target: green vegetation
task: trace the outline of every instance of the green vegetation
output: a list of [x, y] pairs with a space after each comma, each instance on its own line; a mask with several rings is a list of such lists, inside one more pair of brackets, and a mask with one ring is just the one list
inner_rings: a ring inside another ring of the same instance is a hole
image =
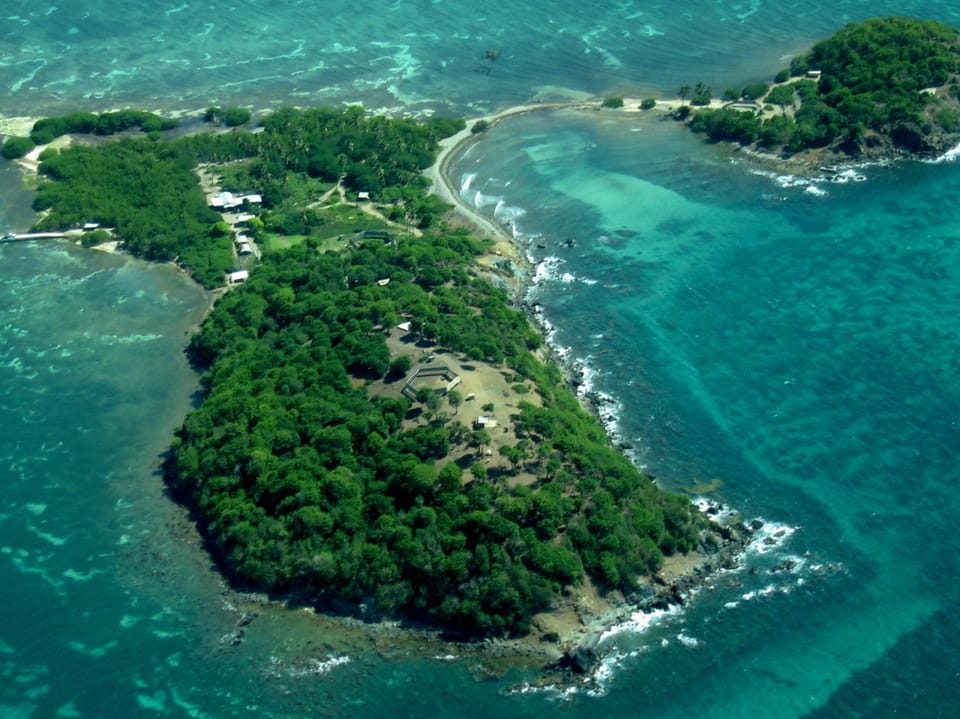
[[[602, 587], [630, 589], [639, 576], [658, 568], [664, 554], [695, 548], [703, 521], [684, 498], [663, 492], [610, 445], [601, 427], [580, 406], [555, 367], [541, 365], [531, 353], [541, 339], [523, 315], [509, 308], [507, 294], [474, 276], [473, 256], [484, 246], [461, 231], [405, 237], [394, 247], [373, 240], [345, 253], [319, 253], [311, 242], [270, 256], [249, 281], [222, 298], [191, 344], [192, 355], [205, 368], [206, 399], [186, 420], [175, 444], [170, 476], [196, 502], [212, 545], [239, 579], [253, 587], [294, 592], [327, 607], [354, 608], [362, 602], [382, 613], [432, 622], [471, 636], [525, 631], [531, 615], [550, 606], [565, 587], [588, 574]], [[417, 398], [430, 408], [415, 419], [410, 399], [373, 393], [366, 384], [385, 375], [396, 377], [411, 367], [402, 355], [392, 360], [385, 346], [386, 331], [402, 317], [411, 322], [411, 331], [475, 360], [507, 365], [526, 394], [535, 385], [544, 405], [521, 401], [511, 423], [517, 442], [505, 450], [514, 471], [534, 474], [534, 485], [510, 484], [509, 477], [473, 459], [468, 477], [450, 453], [479, 456], [492, 439], [485, 430], [471, 432], [455, 418], [460, 394], [448, 397], [453, 416], [440, 411], [439, 397], [426, 390]]]
[[44, 145], [63, 135], [72, 134], [85, 135], [89, 134], [104, 135], [111, 135], [130, 130], [137, 130], [147, 133], [162, 132], [176, 128], [179, 124], [178, 120], [163, 118], [151, 112], [132, 110], [122, 110], [98, 114], [83, 112], [78, 112], [42, 119], [36, 122], [31, 130], [29, 138], [11, 137], [4, 143], [2, 151], [3, 157], [7, 159], [16, 159], [24, 156], [37, 145]]
[[706, 106], [710, 104], [712, 100], [712, 89], [708, 86], [701, 82], [698, 82], [693, 90], [693, 96], [691, 100], [691, 104], [697, 106]]
[[35, 143], [28, 137], [18, 137], [14, 136], [7, 139], [4, 143], [0, 152], [4, 158], [10, 160], [22, 158], [36, 147]]
[[606, 97], [602, 102], [602, 107], [606, 108], [619, 109], [623, 107], [624, 101], [622, 97]]
[[724, 108], [700, 111], [695, 113], [690, 121], [692, 131], [706, 133], [711, 140], [733, 140], [747, 145], [757, 141], [761, 126], [761, 122], [754, 112]]
[[644, 110], [648, 110], [653, 109], [656, 105], [656, 99], [652, 97], [647, 97], [642, 100], [640, 105], [640, 109]]
[[779, 84], [768, 90], [766, 84], [747, 86], [741, 96], [780, 109], [780, 115], [746, 117], [744, 111], [728, 108], [696, 112], [690, 127], [715, 139], [734, 140], [792, 153], [806, 149], [830, 146], [855, 155], [877, 147], [881, 153], [893, 149], [917, 152], [936, 150], [953, 144], [960, 125], [960, 39], [956, 30], [942, 23], [892, 17], [851, 24], [791, 62], [791, 72], [795, 79], [810, 75], [809, 79], [789, 80], [782, 71], [776, 76]]
[[47, 144], [57, 137], [68, 134], [87, 134], [110, 135], [129, 130], [139, 130], [146, 133], [153, 132], [160, 132], [176, 128], [180, 123], [176, 120], [162, 118], [153, 113], [134, 110], [121, 110], [98, 114], [79, 112], [42, 119], [35, 123], [30, 135], [35, 144], [40, 145]]
[[487, 131], [490, 126], [490, 122], [486, 120], [481, 119], [476, 121], [471, 128], [471, 132], [474, 134], [479, 134]]
[[205, 122], [221, 123], [227, 127], [237, 127], [246, 124], [250, 121], [252, 116], [250, 111], [245, 108], [229, 108], [225, 109], [215, 106], [207, 109], [204, 114], [204, 118]]
[[770, 87], [769, 83], [763, 82], [759, 83], [755, 83], [745, 86], [742, 91], [741, 97], [746, 100], [761, 100], [767, 93]]
[[765, 103], [783, 107], [792, 107], [797, 101], [796, 87], [792, 84], [787, 84], [783, 85], [779, 85], [771, 89], [764, 99]]
[[81, 242], [84, 247], [92, 247], [112, 240], [112, 236], [108, 231], [101, 229], [94, 229], [96, 230], [84, 232], [82, 236]]
[[[523, 314], [511, 308], [506, 292], [479, 276], [475, 257], [488, 246], [462, 230], [445, 232], [437, 220], [445, 207], [427, 193], [421, 171], [434, 160], [439, 140], [464, 128], [461, 121], [435, 119], [424, 123], [366, 116], [361, 108], [278, 111], [264, 120], [262, 132], [203, 133], [166, 142], [155, 135], [44, 151], [35, 208], [46, 212], [36, 229], [69, 227], [92, 221], [112, 229], [89, 234], [90, 242], [115, 237], [136, 254], [155, 259], [177, 259], [211, 287], [234, 262], [230, 227], [206, 203], [195, 171], [200, 164], [236, 192], [262, 193], [263, 206], [249, 206], [248, 232], [262, 242], [276, 240], [248, 281], [223, 295], [190, 344], [191, 357], [203, 371], [204, 400], [177, 433], [167, 467], [169, 480], [195, 507], [211, 547], [231, 576], [245, 585], [275, 592], [291, 592], [321, 607], [423, 620], [472, 637], [524, 632], [533, 614], [547, 608], [587, 576], [602, 589], [632, 589], [641, 575], [657, 570], [666, 554], [695, 549], [706, 521], [683, 497], [664, 492], [610, 445], [602, 428], [580, 405], [555, 366], [543, 366], [533, 354], [543, 340]], [[465, 397], [454, 389], [446, 397], [421, 389], [414, 402], [401, 394], [399, 382], [411, 368], [413, 351], [391, 355], [386, 334], [403, 319], [417, 339], [501, 369], [515, 405], [493, 435], [483, 427], [472, 430], [457, 419]], [[395, 219], [427, 232], [397, 231], [342, 241], [343, 229], [386, 225], [354, 205], [338, 202], [340, 185], [352, 197], [365, 190]], [[79, 112], [72, 120], [41, 125], [44, 132], [82, 125]]]
[[364, 115], [363, 107], [353, 106], [343, 111], [322, 108], [306, 110], [281, 109], [263, 120], [263, 132], [252, 135], [256, 143], [255, 157], [235, 174], [235, 181], [262, 194], [265, 208], [284, 215], [307, 228], [315, 227], [316, 220], [292, 196], [291, 180], [298, 182], [307, 178], [332, 183], [340, 179], [351, 192], [365, 191], [376, 201], [400, 204], [413, 224], [428, 226], [445, 210], [439, 200], [426, 192], [426, 182], [420, 173], [432, 163], [440, 140], [463, 129], [464, 121], [441, 118], [420, 122]]
[[93, 222], [115, 229], [116, 235], [132, 253], [152, 260], [167, 261], [177, 258], [200, 282], [209, 287], [222, 285], [224, 274], [234, 265], [230, 238], [211, 231], [221, 216], [209, 207], [193, 173], [194, 159], [183, 144], [159, 143], [144, 139], [128, 139], [96, 146], [77, 145], [56, 153], [47, 153], [39, 168], [44, 180], [38, 188], [33, 207], [39, 212], [50, 211], [35, 224], [35, 230], [65, 229]]
[[[341, 222], [310, 203], [340, 180], [351, 192], [366, 191], [380, 201], [394, 204], [394, 217], [422, 228], [434, 224], [445, 208], [439, 199], [427, 193], [422, 171], [431, 163], [440, 139], [463, 129], [463, 121], [438, 118], [423, 123], [366, 116], [361, 107], [345, 109], [281, 110], [265, 119], [263, 132], [204, 133], [165, 142], [142, 138], [129, 138], [93, 146], [80, 143], [61, 150], [48, 149], [41, 155], [41, 183], [33, 207], [48, 213], [35, 225], [38, 230], [68, 229], [90, 221], [115, 229], [116, 238], [132, 253], [153, 260], [177, 260], [207, 287], [219, 286], [235, 263], [229, 235], [210, 231], [221, 216], [207, 207], [194, 170], [201, 163], [223, 163], [229, 190], [261, 193], [264, 207], [246, 209], [262, 213], [255, 221], [269, 234], [291, 236], [332, 236], [356, 231], [357, 220]], [[44, 136], [101, 128], [170, 126], [167, 121], [149, 119], [149, 113], [126, 111], [101, 115], [79, 113], [37, 122], [33, 131]], [[364, 221], [359, 229], [368, 229], [371, 223]]]

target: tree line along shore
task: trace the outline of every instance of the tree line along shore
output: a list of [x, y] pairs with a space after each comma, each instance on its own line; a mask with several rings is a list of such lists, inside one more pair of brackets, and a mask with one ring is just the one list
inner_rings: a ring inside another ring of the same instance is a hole
[[[36, 231], [95, 225], [85, 243], [116, 237], [130, 253], [154, 260], [175, 260], [208, 288], [220, 287], [238, 263], [237, 232], [260, 248], [246, 281], [222, 294], [188, 349], [202, 375], [203, 400], [175, 436], [166, 469], [169, 483], [196, 510], [200, 526], [222, 568], [238, 585], [286, 596], [338, 613], [400, 618], [470, 638], [524, 634], [537, 614], [565, 604], [578, 587], [628, 597], [673, 554], [717, 551], [730, 537], [691, 506], [689, 498], [662, 490], [611, 446], [601, 426], [582, 407], [557, 368], [536, 358], [542, 339], [503, 288], [515, 266], [490, 255], [490, 243], [443, 221], [449, 205], [430, 192], [425, 177], [444, 140], [484, 132], [490, 125], [443, 118], [421, 121], [368, 116], [361, 108], [275, 111], [253, 131], [246, 111], [216, 108], [204, 112], [202, 131], [183, 133], [169, 120], [138, 111], [74, 114], [35, 122], [29, 137], [7, 138], [2, 153], [11, 160], [35, 152], [39, 175]], [[793, 64], [801, 79], [767, 88], [764, 99], [796, 110], [769, 118], [790, 118], [803, 149], [838, 142], [857, 146], [882, 129], [893, 143], [908, 136], [904, 128], [936, 119], [944, 133], [955, 128], [952, 106], [926, 87], [910, 89], [913, 105], [896, 104], [890, 88], [937, 83], [956, 99], [956, 32], [945, 26], [893, 18], [849, 27]], [[695, 112], [690, 126], [720, 140], [731, 136], [714, 128], [759, 115], [730, 108], [706, 108]], [[219, 188], [241, 198], [228, 224], [197, 181], [199, 167]], [[869, 77], [851, 54], [907, 46]], [[903, 79], [903, 53], [929, 72], [910, 81]], [[816, 127], [836, 127], [825, 134], [804, 129], [810, 116]], [[871, 88], [872, 111], [864, 110], [864, 87]], [[71, 145], [55, 148], [54, 138], [74, 137]]]
[[773, 83], [755, 83], [738, 90], [725, 90], [721, 107], [697, 109], [696, 104], [712, 99], [710, 88], [684, 86], [680, 92], [692, 95], [690, 104], [681, 108], [678, 116], [689, 121], [690, 128], [714, 140], [724, 140], [754, 147], [780, 157], [807, 160], [817, 165], [821, 160], [870, 159], [940, 154], [960, 143], [960, 36], [955, 28], [940, 22], [888, 16], [850, 24], [792, 60], [789, 68], [779, 71]]
[[605, 97], [599, 107], [642, 112], [658, 108], [714, 142], [725, 141], [752, 148], [769, 159], [817, 168], [824, 164], [903, 157], [940, 155], [960, 143], [960, 38], [956, 29], [941, 22], [889, 16], [852, 23], [792, 60], [769, 81], [751, 82], [739, 88], [728, 88], [719, 93], [703, 82], [681, 85], [675, 99]]

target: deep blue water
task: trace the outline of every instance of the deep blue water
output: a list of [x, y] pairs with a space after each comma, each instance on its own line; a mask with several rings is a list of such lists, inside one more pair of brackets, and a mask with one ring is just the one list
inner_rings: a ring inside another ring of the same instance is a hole
[[[784, 532], [779, 543], [643, 634], [625, 630], [604, 640], [611, 655], [601, 697], [505, 693], [518, 677], [478, 683], [465, 662], [335, 652], [322, 622], [303, 613], [262, 609], [235, 647], [239, 608], [189, 531], [189, 520], [165, 495], [157, 470], [160, 453], [188, 407], [196, 384], [181, 350], [207, 299], [174, 270], [52, 243], [0, 245], [0, 469], [5, 491], [0, 507], [0, 715], [7, 717], [90, 716], [441, 716], [738, 717], [952, 716], [960, 697], [956, 531], [960, 398], [957, 306], [960, 289], [960, 166], [911, 163], [862, 169], [867, 181], [844, 184], [767, 176], [655, 116], [564, 111], [513, 117], [490, 132], [453, 166], [466, 198], [514, 228], [543, 275], [531, 291], [570, 357], [581, 361], [592, 389], [609, 397], [610, 428], [665, 485], [686, 489], [720, 479], [714, 496]], [[717, 91], [771, 75], [797, 51], [852, 19], [895, 12], [960, 22], [960, 9], [931, 2], [712, 2], [552, 4], [404, 2], [368, 7], [336, 2], [30, 3], [10, 0], [0, 26], [0, 84], [4, 116], [131, 105], [185, 111], [214, 103], [251, 105], [363, 103], [397, 112], [475, 113], [532, 99], [606, 94], [669, 95], [682, 83], [705, 81]], [[0, 225], [20, 229], [30, 222], [29, 198], [9, 168], [0, 168]], [[495, 63], [480, 59], [488, 48], [501, 50]]]

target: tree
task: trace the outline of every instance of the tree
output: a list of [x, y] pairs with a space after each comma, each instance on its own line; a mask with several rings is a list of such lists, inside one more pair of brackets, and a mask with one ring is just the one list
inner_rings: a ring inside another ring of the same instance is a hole
[[90, 247], [106, 243], [112, 239], [110, 233], [102, 229], [98, 229], [88, 232], [84, 232], [81, 239], [81, 242], [84, 247]]
[[394, 380], [404, 377], [409, 372], [412, 365], [412, 359], [407, 355], [400, 355], [393, 360], [392, 360], [389, 366], [387, 377]]
[[437, 393], [433, 391], [429, 391], [426, 402], [426, 405], [430, 411], [430, 412], [435, 413], [438, 411], [441, 405], [441, 401], [440, 397]]
[[482, 455], [482, 449], [493, 440], [486, 429], [479, 429], [481, 430], [476, 430], [471, 433], [468, 443], [470, 447], [476, 450], [478, 456]]
[[448, 403], [453, 407], [455, 416], [458, 413], [458, 409], [464, 399], [462, 394], [456, 390], [450, 390], [446, 395]]
[[256, 239], [262, 235], [264, 228], [264, 222], [258, 217], [251, 217], [247, 222], [247, 226], [252, 236]]
[[522, 462], [524, 458], [524, 451], [515, 446], [507, 445], [502, 445], [499, 449], [500, 455], [507, 459], [511, 464], [515, 473]]
[[7, 139], [2, 146], [2, 156], [6, 159], [10, 160], [22, 158], [35, 148], [36, 146], [32, 139], [28, 137], [18, 137], [14, 136]]
[[208, 233], [210, 237], [227, 237], [233, 235], [233, 231], [230, 225], [223, 221], [219, 221], [211, 225]]
[[455, 462], [446, 462], [438, 474], [438, 486], [441, 492], [451, 493], [460, 491], [462, 481], [463, 471]]
[[622, 97], [606, 97], [602, 103], [602, 107], [607, 108], [615, 109], [619, 109], [623, 107], [624, 101]]
[[710, 104], [712, 97], [712, 91], [710, 87], [699, 81], [694, 88], [694, 96], [691, 101], [691, 104], [702, 106], [705, 106]]
[[794, 89], [792, 85], [780, 85], [770, 90], [765, 99], [765, 102], [781, 107], [784, 111], [788, 107], [794, 105], [796, 99]]
[[245, 124], [251, 120], [251, 113], [248, 109], [237, 107], [225, 109], [217, 106], [211, 106], [206, 109], [203, 117], [204, 121], [222, 123], [228, 127], [236, 127]]
[[769, 85], [765, 82], [751, 84], [744, 87], [741, 92], [741, 96], [749, 100], [760, 100], [767, 92]]
[[680, 87], [678, 91], [678, 95], [682, 102], [684, 102], [691, 92], [691, 87], [689, 84], [685, 84]]
[[236, 107], [227, 109], [223, 114], [223, 122], [228, 127], [236, 127], [248, 123], [251, 118], [251, 113], [248, 109]]

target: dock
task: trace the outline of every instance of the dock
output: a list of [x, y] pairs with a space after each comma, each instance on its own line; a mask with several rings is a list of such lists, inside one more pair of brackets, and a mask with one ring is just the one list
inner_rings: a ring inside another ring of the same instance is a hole
[[9, 232], [0, 237], [0, 242], [24, 241], [46, 239], [60, 239], [68, 237], [68, 233], [64, 232], [46, 232], [24, 233], [15, 233]]

